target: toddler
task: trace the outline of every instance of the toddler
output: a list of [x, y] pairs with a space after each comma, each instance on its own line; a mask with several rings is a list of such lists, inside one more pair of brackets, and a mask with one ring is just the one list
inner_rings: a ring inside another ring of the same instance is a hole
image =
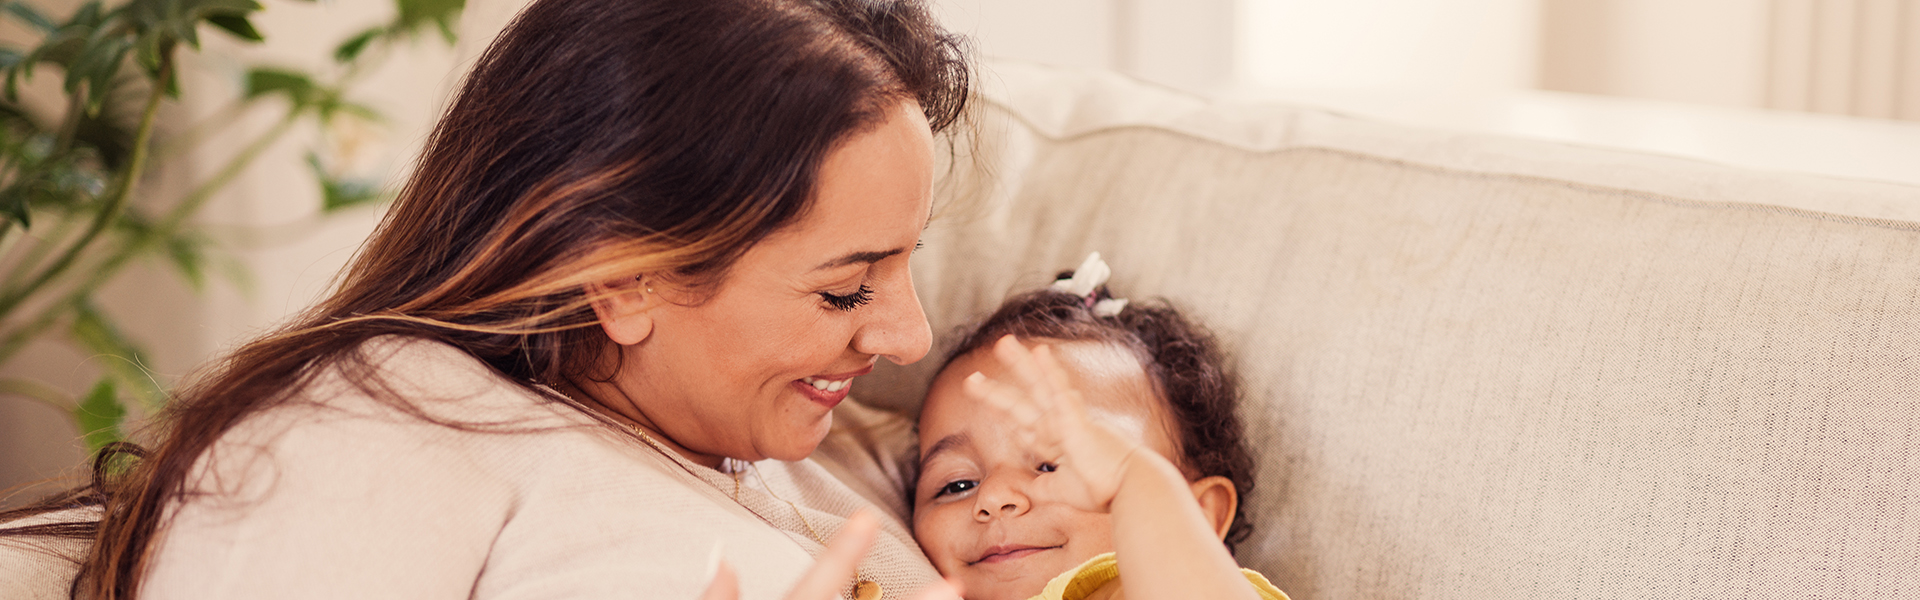
[[914, 492], [914, 534], [941, 574], [960, 583], [968, 600], [1070, 600], [1120, 598], [1123, 578], [1127, 597], [1285, 599], [1262, 575], [1236, 565], [1230, 549], [1250, 532], [1239, 505], [1253, 484], [1253, 466], [1236, 413], [1237, 386], [1208, 333], [1167, 306], [1130, 306], [1105, 292], [1107, 268], [1095, 253], [1068, 280], [1009, 300], [957, 346], [931, 387], [919, 420], [921, 466]]

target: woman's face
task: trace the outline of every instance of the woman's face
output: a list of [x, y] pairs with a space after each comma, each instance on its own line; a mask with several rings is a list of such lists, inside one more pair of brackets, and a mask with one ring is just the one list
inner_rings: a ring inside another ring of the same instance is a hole
[[653, 321], [650, 335], [626, 349], [617, 383], [645, 417], [644, 422], [704, 463], [717, 465], [719, 458], [800, 460], [810, 454], [830, 429], [832, 408], [848, 395], [855, 377], [869, 372], [880, 356], [901, 364], [917, 361], [928, 351], [931, 333], [912, 284], [908, 261], [929, 218], [932, 170], [931, 133], [918, 103], [906, 100], [889, 111], [884, 122], [842, 142], [821, 165], [812, 206], [802, 217], [748, 249], [716, 287], [692, 293], [657, 284], [644, 314]]

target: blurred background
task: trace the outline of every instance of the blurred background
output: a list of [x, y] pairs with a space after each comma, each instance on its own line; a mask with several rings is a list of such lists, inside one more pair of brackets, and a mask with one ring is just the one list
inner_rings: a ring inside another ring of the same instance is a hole
[[[1746, 166], [1920, 184], [1920, 0], [933, 0], [948, 26], [973, 38], [980, 56], [1104, 69], [1234, 102], [1291, 102], [1416, 126], [1631, 148]], [[240, 275], [192, 286], [163, 263], [139, 263], [101, 289], [97, 301], [144, 351], [140, 366], [162, 387], [178, 381], [207, 360], [276, 324], [316, 299], [382, 214], [379, 203], [334, 210], [305, 156], [323, 148], [331, 172], [397, 188], [442, 103], [480, 47], [519, 7], [518, 1], [473, 1], [460, 18], [457, 44], [428, 34], [395, 42], [388, 57], [361, 75], [352, 97], [382, 116], [299, 126], [260, 151], [260, 158], [198, 211], [194, 224]], [[210, 120], [225, 128], [141, 182], [141, 194], [164, 198], [219, 168], [237, 147], [275, 126], [275, 106], [233, 103], [248, 90], [245, 72], [262, 64], [326, 72], [338, 45], [371, 25], [390, 22], [406, 3], [389, 0], [266, 1], [253, 21], [267, 42], [249, 45], [208, 33], [203, 50], [182, 60], [184, 94], [161, 112], [160, 137], [188, 135]], [[30, 484], [74, 473], [87, 451], [66, 406], [0, 395], [0, 488], [15, 491], [0, 506], [17, 504], [63, 483]], [[0, 379], [34, 382], [76, 397], [122, 360], [57, 337], [35, 341], [0, 369]], [[59, 91], [57, 72], [26, 82], [24, 103]], [[15, 48], [36, 44], [33, 30], [0, 25], [0, 42]], [[78, 1], [43, 0], [35, 5], [52, 16], [72, 13]]]

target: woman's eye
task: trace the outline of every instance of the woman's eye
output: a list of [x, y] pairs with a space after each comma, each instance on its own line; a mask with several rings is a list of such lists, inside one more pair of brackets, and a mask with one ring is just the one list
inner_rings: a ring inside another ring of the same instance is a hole
[[1049, 473], [1057, 471], [1057, 465], [1049, 462], [1042, 462], [1037, 468], [1038, 472], [1043, 473]]
[[960, 494], [971, 490], [975, 488], [977, 484], [975, 481], [967, 480], [961, 480], [948, 483], [935, 492], [934, 497], [936, 498], [952, 494]]
[[851, 311], [870, 302], [874, 292], [871, 288], [864, 284], [859, 287], [857, 291], [851, 294], [842, 295], [829, 292], [819, 292], [820, 296], [830, 305], [837, 309], [844, 311]]

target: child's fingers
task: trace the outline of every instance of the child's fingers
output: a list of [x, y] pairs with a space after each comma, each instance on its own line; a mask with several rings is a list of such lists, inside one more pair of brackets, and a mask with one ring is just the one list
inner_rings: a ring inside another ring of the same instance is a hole
[[1042, 413], [1028, 402], [1023, 401], [1024, 396], [1017, 388], [990, 378], [978, 371], [966, 377], [962, 383], [963, 390], [968, 396], [985, 402], [990, 406], [1007, 414], [1015, 423], [1023, 428], [1033, 427], [1039, 420]]
[[855, 572], [861, 559], [867, 552], [874, 540], [878, 529], [878, 520], [868, 512], [862, 510], [854, 513], [836, 535], [828, 542], [826, 550], [819, 557], [815, 564], [802, 578], [786, 596], [787, 600], [828, 600], [840, 597], [840, 592], [847, 587]]
[[1033, 353], [1011, 335], [1006, 335], [996, 342], [993, 349], [993, 354], [1012, 377], [1014, 383], [1032, 392], [1035, 401], [1044, 407], [1050, 403], [1050, 395], [1054, 390], [1047, 377], [1034, 361]]
[[[1054, 355], [1050, 345], [1041, 345], [1033, 350], [1032, 355], [1036, 368], [1046, 380], [1052, 393], [1052, 400], [1058, 402], [1070, 395], [1077, 396], [1077, 390], [1073, 385], [1066, 370], [1058, 361]], [[1050, 408], [1057, 410], [1069, 407], [1056, 405]], [[1076, 405], [1070, 408], [1077, 410], [1078, 406]], [[1078, 412], [1073, 412], [1073, 416], [1078, 416]]]

